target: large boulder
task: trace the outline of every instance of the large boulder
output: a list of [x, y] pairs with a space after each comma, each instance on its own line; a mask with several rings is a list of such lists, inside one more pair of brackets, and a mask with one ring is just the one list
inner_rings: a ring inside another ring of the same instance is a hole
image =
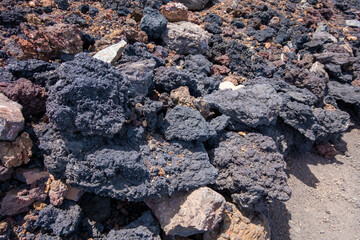
[[219, 175], [216, 181], [216, 189], [228, 191], [231, 195], [235, 203], [242, 207], [253, 208], [258, 208], [257, 204], [261, 204], [263, 200], [267, 200], [278, 199], [284, 201], [288, 200], [292, 191], [287, 184], [287, 177], [285, 172], [286, 164], [282, 156], [279, 152], [273, 139], [257, 133], [249, 133], [244, 136], [234, 132], [230, 132], [223, 135], [219, 144], [211, 153], [211, 163], [219, 170]]
[[207, 187], [203, 187], [186, 193], [178, 193], [171, 197], [164, 197], [160, 199], [149, 199], [144, 202], [151, 208], [153, 212], [159, 221], [166, 235], [190, 236], [191, 235], [213, 230], [218, 223], [222, 220], [222, 216], [225, 209], [225, 200], [223, 196]]
[[77, 54], [74, 60], [63, 64], [57, 69], [57, 73], [60, 79], [55, 85], [51, 87], [47, 104], [47, 114], [52, 122], [55, 123], [57, 129], [64, 131], [79, 131], [84, 135], [94, 135], [94, 134], [111, 137], [113, 134], [119, 133], [129, 113], [127, 105], [127, 88], [120, 72], [108, 64], [93, 58], [85, 53]]
[[202, 54], [206, 52], [208, 48], [208, 42], [211, 35], [206, 31], [199, 26], [193, 23], [182, 21], [180, 22], [172, 23], [168, 23], [167, 28], [162, 37], [165, 43], [170, 49], [175, 51], [179, 54]]

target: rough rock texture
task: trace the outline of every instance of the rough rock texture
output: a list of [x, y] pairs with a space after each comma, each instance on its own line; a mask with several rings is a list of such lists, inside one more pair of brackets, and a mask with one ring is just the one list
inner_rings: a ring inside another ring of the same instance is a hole
[[209, 1], [210, 0], [177, 0], [182, 3], [186, 6], [187, 6], [189, 10], [200, 10], [204, 9], [206, 5]]
[[268, 220], [263, 214], [254, 214], [250, 218], [245, 216], [238, 210], [234, 204], [227, 202], [225, 206], [225, 211], [223, 215], [223, 220], [213, 231], [205, 233], [204, 240], [236, 240], [240, 239], [243, 240], [270, 240], [270, 228]]
[[41, 75], [44, 72], [55, 70], [56, 68], [59, 64], [57, 63], [50, 63], [45, 61], [34, 59], [24, 60], [24, 61], [13, 59], [15, 60], [10, 60], [8, 61], [7, 70], [13, 75], [18, 78], [24, 78], [29, 79], [36, 78], [37, 75]]
[[11, 141], [15, 139], [19, 132], [23, 129], [24, 125], [24, 118], [21, 112], [22, 108], [22, 106], [21, 105], [17, 103], [12, 101], [5, 96], [1, 93], [0, 94], [0, 140], [6, 140]]
[[165, 130], [165, 138], [168, 140], [175, 140], [192, 141], [196, 140], [201, 141], [205, 141], [214, 133], [200, 113], [199, 111], [189, 108], [189, 107], [177, 105], [176, 107], [170, 110], [167, 114], [165, 118], [164, 126]]
[[47, 206], [40, 211], [38, 218], [35, 223], [35, 226], [39, 227], [47, 231], [51, 231], [57, 236], [66, 236], [76, 231], [77, 231], [78, 227], [80, 223], [82, 214], [81, 213], [81, 208], [73, 202], [69, 201], [65, 201], [63, 205], [58, 208], [51, 205]]
[[59, 130], [66, 131], [79, 131], [84, 135], [96, 135], [111, 136], [119, 132], [125, 122], [128, 112], [126, 103], [127, 97], [127, 91], [121, 73], [106, 63], [91, 57], [85, 53], [77, 54], [74, 60], [63, 64], [57, 70], [60, 79], [55, 85], [51, 87], [47, 104], [47, 114], [52, 122], [54, 122]]
[[6, 141], [0, 141], [0, 159], [3, 165], [8, 168], [11, 167], [17, 167], [23, 164], [25, 164], [29, 162], [32, 155], [32, 149], [33, 143], [31, 139], [30, 138], [28, 133], [24, 132], [13, 141], [12, 142]]
[[23, 106], [22, 111], [23, 115], [26, 119], [30, 119], [33, 116], [40, 116], [46, 112], [46, 104], [47, 94], [44, 88], [34, 84], [30, 81], [24, 78], [20, 78], [14, 83], [8, 85], [6, 89], [2, 92], [10, 99], [17, 102]]
[[159, 10], [151, 8], [152, 7], [146, 7], [144, 10], [144, 14], [142, 19], [141, 20], [140, 25], [140, 29], [145, 32], [148, 36], [150, 38], [160, 38], [162, 34], [165, 30], [168, 22], [166, 18], [161, 14]]
[[110, 240], [117, 239], [138, 239], [157, 240], [161, 240], [160, 235], [160, 228], [158, 223], [151, 214], [151, 213], [152, 212], [148, 211], [144, 213], [143, 214], [140, 218], [126, 226], [123, 229], [119, 230], [111, 230], [108, 235], [106, 239]]
[[45, 152], [45, 164], [48, 170], [58, 178], [66, 179], [68, 183], [75, 187], [104, 196], [108, 196], [122, 200], [139, 201], [149, 197], [160, 197], [166, 195], [171, 195], [176, 192], [191, 189], [214, 182], [217, 175], [215, 168], [210, 163], [205, 149], [201, 143], [173, 142], [167, 142], [147, 136], [147, 142], [143, 142], [143, 127], [130, 129], [111, 139], [94, 136], [85, 137], [79, 134], [69, 134], [63, 136], [49, 129], [40, 139], [40, 146]]
[[149, 199], [144, 202], [151, 208], [153, 212], [159, 221], [162, 228], [167, 235], [189, 236], [195, 234], [213, 230], [216, 225], [222, 220], [222, 216], [225, 208], [225, 200], [223, 196], [207, 187], [203, 187], [186, 193], [178, 193], [171, 197], [164, 197], [160, 199]]
[[123, 40], [118, 43], [112, 45], [96, 53], [93, 57], [97, 59], [101, 60], [107, 63], [114, 65], [116, 61], [120, 58], [127, 44], [124, 40]]
[[16, 176], [15, 178], [29, 185], [33, 184], [34, 183], [39, 180], [43, 179], [47, 179], [49, 177], [49, 173], [46, 171], [42, 171], [38, 169], [18, 169], [16, 172]]
[[21, 59], [35, 58], [45, 60], [53, 59], [59, 57], [63, 54], [75, 54], [81, 52], [83, 49], [83, 43], [80, 32], [74, 25], [60, 23], [52, 26], [46, 26], [40, 27], [36, 30], [29, 29], [24, 25], [22, 25], [22, 30], [27, 38], [27, 40], [20, 38], [17, 39], [17, 43], [23, 51], [23, 55], [17, 57]]
[[220, 190], [226, 190], [230, 192], [235, 203], [240, 205], [238, 206], [253, 208], [259, 202], [264, 199], [270, 200], [275, 198], [284, 201], [288, 200], [292, 191], [286, 183], [287, 177], [284, 171], [286, 164], [282, 156], [278, 151], [274, 141], [270, 138], [256, 133], [250, 133], [243, 136], [234, 132], [230, 132], [221, 137], [225, 139], [219, 143], [219, 146], [214, 149], [211, 154], [211, 163], [218, 169], [219, 173], [215, 187]]
[[147, 95], [152, 84], [153, 83], [154, 73], [153, 73], [156, 66], [156, 61], [153, 59], [145, 59], [147, 60], [138, 61], [133, 63], [129, 63], [118, 65], [116, 68], [120, 70], [124, 78], [129, 83], [128, 90], [129, 97], [134, 97], [138, 96], [140, 98], [135, 100], [141, 102], [142, 98], [143, 98]]
[[187, 21], [188, 17], [188, 8], [184, 5], [181, 3], [174, 2], [170, 2], [160, 7], [160, 10], [162, 14], [168, 21], [173, 22], [183, 21]]
[[282, 104], [282, 99], [271, 85], [265, 84], [255, 84], [255, 85], [246, 87], [236, 90], [228, 90], [216, 91], [213, 93], [204, 97], [204, 100], [208, 102], [211, 107], [215, 108], [224, 114], [230, 116], [233, 120], [250, 127], [256, 127], [260, 125], [271, 125], [277, 122], [276, 121]]
[[67, 185], [61, 182], [61, 180], [55, 180], [51, 175], [51, 182], [49, 185], [49, 192], [48, 192], [50, 200], [50, 203], [55, 206], [58, 206], [62, 204], [67, 191], [68, 191]]
[[201, 27], [193, 23], [187, 22], [182, 21], [182, 22], [173, 23], [169, 23], [166, 30], [163, 35], [163, 39], [166, 44], [170, 49], [175, 51], [179, 54], [201, 54], [206, 52], [208, 48], [208, 43], [210, 36], [210, 34], [202, 29]]

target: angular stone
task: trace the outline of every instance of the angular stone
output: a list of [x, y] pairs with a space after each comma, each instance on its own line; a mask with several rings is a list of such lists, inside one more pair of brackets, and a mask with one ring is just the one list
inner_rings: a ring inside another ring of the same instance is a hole
[[160, 10], [163, 16], [170, 22], [187, 21], [188, 17], [188, 10], [186, 6], [184, 4], [175, 2], [171, 2], [160, 7]]
[[65, 199], [71, 200], [77, 202], [84, 193], [83, 191], [77, 188], [70, 186], [72, 185], [67, 185], [68, 190], [65, 195]]
[[0, 181], [5, 181], [11, 178], [12, 172], [13, 174], [13, 169], [11, 168], [7, 168], [0, 165]]
[[6, 216], [11, 216], [24, 212], [28, 211], [28, 206], [30, 206], [35, 200], [29, 196], [29, 191], [25, 189], [22, 190], [10, 190], [3, 199], [1, 203], [1, 205], [0, 214]]
[[182, 3], [186, 6], [187, 6], [189, 10], [200, 10], [204, 9], [206, 5], [209, 1], [210, 0], [177, 0]]
[[232, 82], [226, 81], [225, 82], [221, 82], [219, 86], [219, 90], [221, 90], [230, 89], [235, 90], [245, 87], [244, 85], [239, 85], [235, 86]]
[[16, 167], [29, 162], [32, 155], [32, 148], [33, 144], [31, 139], [30, 138], [28, 133], [24, 132], [12, 142], [4, 141], [0, 141], [0, 159], [3, 165], [8, 168], [11, 167]]
[[12, 101], [5, 96], [1, 93], [0, 94], [0, 140], [4, 140], [13, 141], [21, 130], [23, 129], [24, 125], [24, 118], [21, 111], [22, 110], [22, 106], [21, 105], [17, 103]]
[[345, 22], [347, 26], [356, 28], [360, 28], [360, 21], [359, 21], [355, 19], [351, 20], [346, 20]]
[[201, 187], [201, 188], [185, 193], [178, 193], [171, 197], [164, 197], [160, 199], [149, 199], [145, 200], [146, 204], [150, 207], [159, 221], [162, 228], [167, 235], [189, 236], [195, 234], [213, 230], [218, 223], [222, 220], [222, 216], [225, 209], [225, 204], [226, 202], [223, 196], [207, 187]]
[[190, 22], [186, 22], [182, 21], [183, 22], [168, 23], [167, 28], [163, 35], [163, 39], [166, 44], [170, 49], [175, 51], [179, 54], [202, 54], [206, 52], [208, 48], [208, 42], [210, 38], [211, 34], [204, 30], [199, 26]]
[[17, 170], [16, 179], [30, 185], [35, 182], [41, 179], [47, 178], [49, 177], [49, 173], [46, 171], [42, 171], [38, 169], [19, 169], [21, 170]]
[[97, 59], [101, 60], [107, 63], [114, 65], [116, 61], [120, 58], [127, 44], [124, 40], [121, 40], [121, 41], [102, 50], [96, 53], [93, 57]]
[[266, 217], [262, 214], [253, 214], [249, 217], [244, 216], [244, 214], [239, 211], [234, 204], [226, 202], [226, 206], [225, 211], [223, 215], [223, 220], [213, 231], [205, 233], [203, 240], [239, 240], [237, 239], [246, 240], [270, 240], [270, 226], [268, 221]]

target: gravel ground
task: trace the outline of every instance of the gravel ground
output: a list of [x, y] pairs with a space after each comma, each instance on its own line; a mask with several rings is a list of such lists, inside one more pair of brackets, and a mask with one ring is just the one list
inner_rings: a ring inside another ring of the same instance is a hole
[[359, 160], [360, 152], [360, 129], [354, 129], [344, 135], [341, 143], [336, 144], [336, 148], [345, 154], [338, 154], [334, 159], [325, 159], [313, 153], [308, 153], [301, 156], [294, 156], [288, 161], [289, 175], [288, 183], [293, 191], [290, 200], [284, 203], [275, 201], [272, 205], [270, 215], [272, 219], [272, 240], [285, 240], [322, 239], [331, 240], [348, 239], [356, 240], [360, 239], [360, 164]]

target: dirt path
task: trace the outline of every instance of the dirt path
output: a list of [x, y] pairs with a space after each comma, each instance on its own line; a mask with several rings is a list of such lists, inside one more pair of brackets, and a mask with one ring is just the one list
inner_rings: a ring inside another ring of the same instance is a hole
[[273, 203], [270, 215], [272, 219], [272, 240], [302, 240], [306, 239], [315, 240], [360, 240], [360, 129], [354, 129], [343, 136], [344, 143], [336, 145], [338, 149], [341, 148], [346, 154], [336, 156], [336, 159], [331, 160], [325, 159], [315, 154], [311, 153], [301, 156], [295, 156], [288, 162], [289, 174], [289, 178], [288, 182], [293, 191], [291, 199], [287, 202], [283, 203], [277, 202]]

